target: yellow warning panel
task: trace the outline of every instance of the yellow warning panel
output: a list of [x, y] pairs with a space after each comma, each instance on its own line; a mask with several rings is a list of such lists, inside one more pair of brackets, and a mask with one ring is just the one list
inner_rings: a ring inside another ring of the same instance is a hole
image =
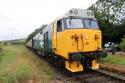
[[98, 64], [97, 60], [93, 60], [92, 63], [92, 69], [99, 69], [99, 62]]
[[74, 61], [71, 62], [65, 61], [65, 68], [72, 72], [76, 72], [83, 71], [83, 66], [80, 62]]

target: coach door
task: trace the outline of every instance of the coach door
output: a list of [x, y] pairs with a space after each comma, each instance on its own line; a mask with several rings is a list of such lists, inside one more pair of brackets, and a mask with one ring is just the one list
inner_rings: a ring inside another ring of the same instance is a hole
[[47, 52], [48, 48], [48, 32], [45, 32], [44, 35], [44, 50], [46, 50]]

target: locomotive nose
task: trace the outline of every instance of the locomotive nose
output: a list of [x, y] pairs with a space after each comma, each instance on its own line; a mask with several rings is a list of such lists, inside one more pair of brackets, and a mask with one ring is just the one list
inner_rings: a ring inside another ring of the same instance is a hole
[[97, 51], [101, 50], [101, 33], [95, 30], [96, 31], [90, 30], [75, 30], [75, 32], [74, 33], [70, 33], [70, 37], [69, 35], [70, 39], [70, 43], [69, 41], [70, 48], [68, 49], [72, 52], [88, 52]]
[[[72, 41], [72, 45], [74, 45], [73, 42], [76, 43], [76, 48], [78, 52], [82, 52], [84, 47], [84, 42], [83, 41], [84, 37], [83, 34], [75, 34], [71, 36]], [[81, 46], [79, 46], [80, 43]], [[81, 49], [78, 48], [82, 47], [81, 48]]]

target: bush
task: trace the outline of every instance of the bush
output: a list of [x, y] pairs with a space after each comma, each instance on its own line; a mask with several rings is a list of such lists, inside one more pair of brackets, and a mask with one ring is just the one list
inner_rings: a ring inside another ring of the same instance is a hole
[[120, 44], [120, 48], [123, 50], [121, 51], [125, 51], [125, 35], [123, 39], [122, 37], [122, 42]]

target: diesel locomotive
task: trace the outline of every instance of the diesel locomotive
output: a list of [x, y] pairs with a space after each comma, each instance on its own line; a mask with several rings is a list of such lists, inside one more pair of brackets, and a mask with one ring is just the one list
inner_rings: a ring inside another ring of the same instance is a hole
[[35, 36], [28, 42], [27, 41], [26, 47], [32, 48], [35, 51], [40, 55], [49, 59], [55, 64], [60, 67], [64, 67], [68, 70], [72, 72], [77, 72], [89, 70], [99, 69], [99, 62], [100, 58], [102, 58], [106, 57], [107, 53], [103, 51], [102, 46], [102, 33], [96, 20], [94, 17], [94, 13], [93, 12], [89, 10], [85, 10], [74, 8], [62, 16], [58, 18], [51, 23], [46, 27], [39, 33]]

